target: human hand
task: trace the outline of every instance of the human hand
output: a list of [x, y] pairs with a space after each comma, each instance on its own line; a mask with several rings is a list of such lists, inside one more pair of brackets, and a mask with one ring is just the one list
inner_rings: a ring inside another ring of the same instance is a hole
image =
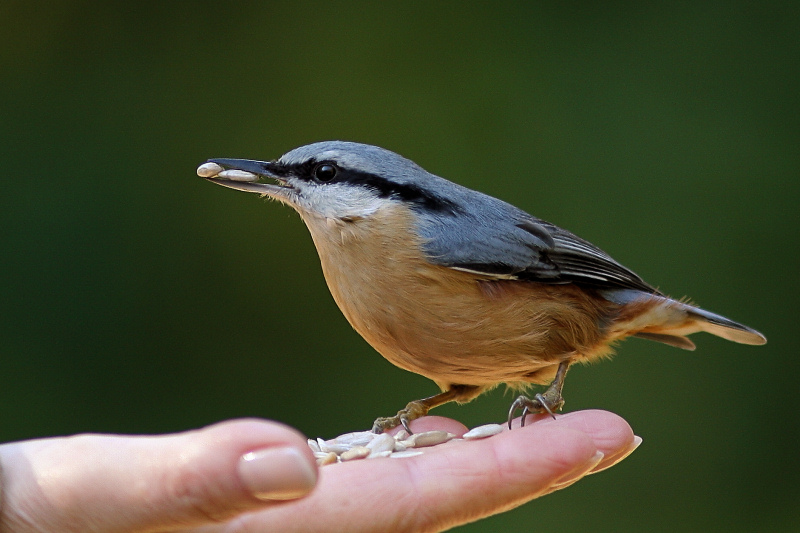
[[[235, 420], [184, 433], [161, 436], [82, 435], [17, 442], [0, 446], [0, 529], [17, 532], [122, 532], [167, 531], [195, 532], [294, 531], [438, 531], [507, 510], [575, 482], [585, 475], [609, 467], [631, 453], [639, 443], [627, 423], [616, 415], [601, 411], [583, 411], [559, 415], [556, 420], [538, 416], [525, 426], [479, 441], [454, 441], [428, 449], [416, 457], [361, 460], [326, 466], [318, 470], [304, 436], [276, 422], [257, 420]], [[427, 416], [411, 423], [416, 432], [441, 429], [460, 435], [467, 429], [455, 420]]]

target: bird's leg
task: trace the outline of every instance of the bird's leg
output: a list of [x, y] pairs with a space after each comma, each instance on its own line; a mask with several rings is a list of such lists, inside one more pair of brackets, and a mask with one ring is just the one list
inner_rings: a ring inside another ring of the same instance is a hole
[[521, 427], [525, 425], [525, 417], [530, 413], [542, 413], [547, 412], [555, 419], [554, 412], [560, 410], [564, 403], [562, 392], [564, 381], [569, 365], [569, 361], [562, 361], [559, 365], [555, 377], [545, 392], [536, 394], [533, 399], [527, 397], [523, 395], [519, 396], [511, 405], [508, 416], [508, 427], [511, 429], [512, 420], [516, 410], [522, 408], [522, 416], [520, 422]]
[[413, 433], [409, 426], [409, 422], [426, 415], [430, 409], [449, 402], [454, 401], [463, 402], [468, 401], [479, 395], [484, 389], [483, 387], [470, 385], [451, 385], [448, 389], [439, 394], [426, 398], [409, 402], [406, 407], [398, 412], [397, 415], [390, 417], [382, 417], [375, 420], [372, 430], [375, 433], [382, 433], [386, 430], [402, 425], [409, 434]]

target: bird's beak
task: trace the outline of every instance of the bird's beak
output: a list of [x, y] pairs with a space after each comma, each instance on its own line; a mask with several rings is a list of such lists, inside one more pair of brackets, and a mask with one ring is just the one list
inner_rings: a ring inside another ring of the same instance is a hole
[[[197, 174], [210, 182], [237, 190], [271, 196], [277, 198], [285, 198], [287, 189], [291, 189], [284, 179], [278, 176], [271, 170], [274, 164], [270, 162], [242, 159], [234, 159], [221, 158], [217, 159], [211, 159], [198, 167]], [[259, 181], [265, 177], [278, 183], [264, 183]]]

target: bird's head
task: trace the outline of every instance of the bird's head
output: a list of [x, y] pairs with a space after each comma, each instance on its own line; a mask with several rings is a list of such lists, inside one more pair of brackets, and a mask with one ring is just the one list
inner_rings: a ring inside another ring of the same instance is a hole
[[255, 193], [283, 202], [293, 207], [305, 218], [309, 216], [342, 219], [368, 217], [389, 202], [401, 202], [413, 208], [428, 210], [452, 210], [456, 207], [450, 198], [449, 189], [455, 185], [426, 171], [413, 162], [393, 152], [379, 147], [351, 142], [327, 141], [299, 147], [272, 161], [218, 158], [209, 160], [198, 169], [198, 174], [211, 182], [238, 190]]

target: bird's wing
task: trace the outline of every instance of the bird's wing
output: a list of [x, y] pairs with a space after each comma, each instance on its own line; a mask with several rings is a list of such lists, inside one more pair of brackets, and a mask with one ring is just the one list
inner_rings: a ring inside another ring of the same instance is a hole
[[[569, 232], [549, 223], [541, 223], [550, 231], [554, 241], [554, 247], [543, 252], [557, 267], [560, 279], [573, 282], [578, 282], [605, 287], [635, 289], [653, 293], [659, 293], [656, 289], [647, 283], [635, 273], [615, 260], [599, 248]], [[525, 274], [529, 273], [536, 279], [536, 272], [526, 269]]]
[[554, 225], [536, 218], [510, 205], [490, 197], [484, 197], [485, 202], [481, 209], [448, 216], [432, 218], [423, 223], [424, 246], [430, 260], [437, 264], [498, 279], [514, 279], [553, 283], [580, 283], [601, 288], [625, 288], [654, 293], [658, 291], [596, 246]]

